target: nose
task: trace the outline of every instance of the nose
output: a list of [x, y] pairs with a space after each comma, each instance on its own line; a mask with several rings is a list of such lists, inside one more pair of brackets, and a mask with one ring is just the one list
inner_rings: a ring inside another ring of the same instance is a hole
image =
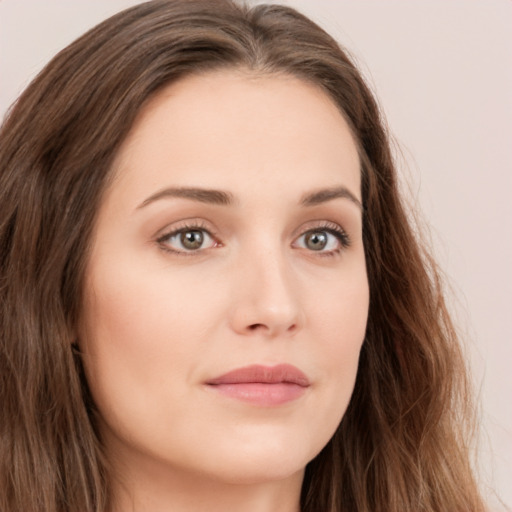
[[271, 338], [282, 336], [289, 336], [297, 332], [301, 326], [303, 319], [297, 282], [293, 275], [293, 271], [282, 255], [267, 251], [259, 251], [259, 254], [252, 253], [233, 275], [233, 285], [231, 323], [233, 330], [242, 335], [256, 335]]

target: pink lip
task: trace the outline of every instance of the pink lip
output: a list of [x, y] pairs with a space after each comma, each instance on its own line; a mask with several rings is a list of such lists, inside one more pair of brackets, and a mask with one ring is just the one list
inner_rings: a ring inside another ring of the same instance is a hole
[[253, 365], [234, 370], [206, 382], [208, 386], [225, 396], [260, 406], [274, 406], [281, 405], [294, 400], [303, 395], [310, 384], [308, 379], [304, 373], [294, 366], [286, 364], [281, 364], [273, 367], [258, 365]]

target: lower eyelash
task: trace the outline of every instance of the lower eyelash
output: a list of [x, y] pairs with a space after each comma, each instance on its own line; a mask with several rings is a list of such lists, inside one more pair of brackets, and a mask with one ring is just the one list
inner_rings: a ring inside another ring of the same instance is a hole
[[207, 233], [212, 239], [216, 239], [215, 233], [213, 233], [202, 224], [185, 224], [166, 233], [157, 238], [156, 241], [163, 250], [170, 253], [175, 254], [186, 256], [190, 256], [195, 254], [195, 251], [180, 251], [172, 249], [164, 243], [165, 241], [172, 237], [176, 236], [183, 232], [190, 231], [203, 231]]
[[[194, 251], [179, 251], [169, 248], [164, 242], [171, 237], [176, 236], [183, 232], [190, 231], [205, 231], [211, 238], [216, 239], [216, 235], [213, 233], [202, 224], [198, 223], [199, 224], [186, 224], [164, 234], [156, 239], [156, 241], [165, 252], [187, 256], [194, 255]], [[341, 248], [327, 252], [320, 252], [317, 254], [326, 257], [336, 255], [343, 249], [349, 248], [351, 244], [351, 240], [348, 234], [339, 225], [332, 223], [327, 223], [307, 230], [303, 234], [316, 231], [324, 231], [330, 233], [338, 239], [341, 245]]]
[[339, 246], [333, 249], [314, 251], [310, 254], [314, 254], [316, 257], [325, 258], [333, 257], [337, 256], [350, 246], [351, 242], [350, 238], [343, 228], [335, 223], [327, 222], [310, 228], [302, 232], [300, 238], [308, 234], [323, 232], [333, 236], [339, 242]]

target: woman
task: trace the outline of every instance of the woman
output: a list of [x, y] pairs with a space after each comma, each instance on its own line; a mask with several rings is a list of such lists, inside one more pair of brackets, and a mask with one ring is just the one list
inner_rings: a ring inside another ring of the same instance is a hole
[[465, 371], [456, 337], [445, 307], [435, 266], [416, 239], [401, 202], [386, 133], [376, 105], [356, 68], [329, 35], [292, 9], [276, 6], [242, 7], [228, 0], [152, 1], [127, 10], [99, 25], [60, 53], [24, 92], [2, 127], [0, 147], [1, 332], [2, 402], [1, 510], [90, 511], [155, 510], [405, 511], [484, 510], [469, 464], [466, 430], [470, 408]]

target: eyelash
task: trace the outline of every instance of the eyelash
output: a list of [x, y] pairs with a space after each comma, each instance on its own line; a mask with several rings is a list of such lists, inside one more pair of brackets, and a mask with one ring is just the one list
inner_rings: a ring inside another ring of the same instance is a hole
[[[324, 232], [330, 234], [336, 238], [339, 243], [339, 247], [330, 251], [319, 251], [315, 254], [321, 257], [332, 257], [338, 255], [344, 250], [350, 247], [351, 243], [351, 239], [347, 233], [342, 227], [335, 223], [329, 222], [323, 222], [323, 223], [305, 230], [295, 239], [297, 240], [303, 237], [309, 233]], [[310, 252], [315, 253], [312, 249]]]
[[[202, 250], [200, 249], [196, 251], [192, 250], [179, 250], [173, 249], [166, 243], [170, 238], [179, 236], [180, 234], [193, 231], [207, 233], [209, 237], [216, 241], [215, 247], [222, 246], [222, 244], [217, 241], [217, 237], [209, 227], [200, 222], [192, 224], [186, 224], [162, 235], [156, 240], [160, 247], [166, 252], [183, 256], [193, 256]], [[202, 249], [203, 252], [206, 249]]]
[[[186, 224], [177, 228], [158, 237], [156, 241], [163, 251], [182, 256], [194, 256], [203, 251], [210, 249], [186, 250], [178, 250], [170, 248], [166, 242], [171, 238], [176, 237], [183, 233], [195, 231], [206, 233], [215, 243], [213, 248], [223, 246], [218, 240], [216, 234], [208, 227], [199, 222], [192, 224]], [[324, 232], [333, 236], [339, 241], [339, 247], [333, 250], [327, 251], [318, 251], [310, 250], [310, 252], [321, 257], [331, 257], [340, 253], [351, 245], [351, 241], [349, 236], [344, 229], [337, 224], [329, 222], [324, 223], [305, 230], [295, 239], [295, 241], [305, 236], [309, 233]]]

